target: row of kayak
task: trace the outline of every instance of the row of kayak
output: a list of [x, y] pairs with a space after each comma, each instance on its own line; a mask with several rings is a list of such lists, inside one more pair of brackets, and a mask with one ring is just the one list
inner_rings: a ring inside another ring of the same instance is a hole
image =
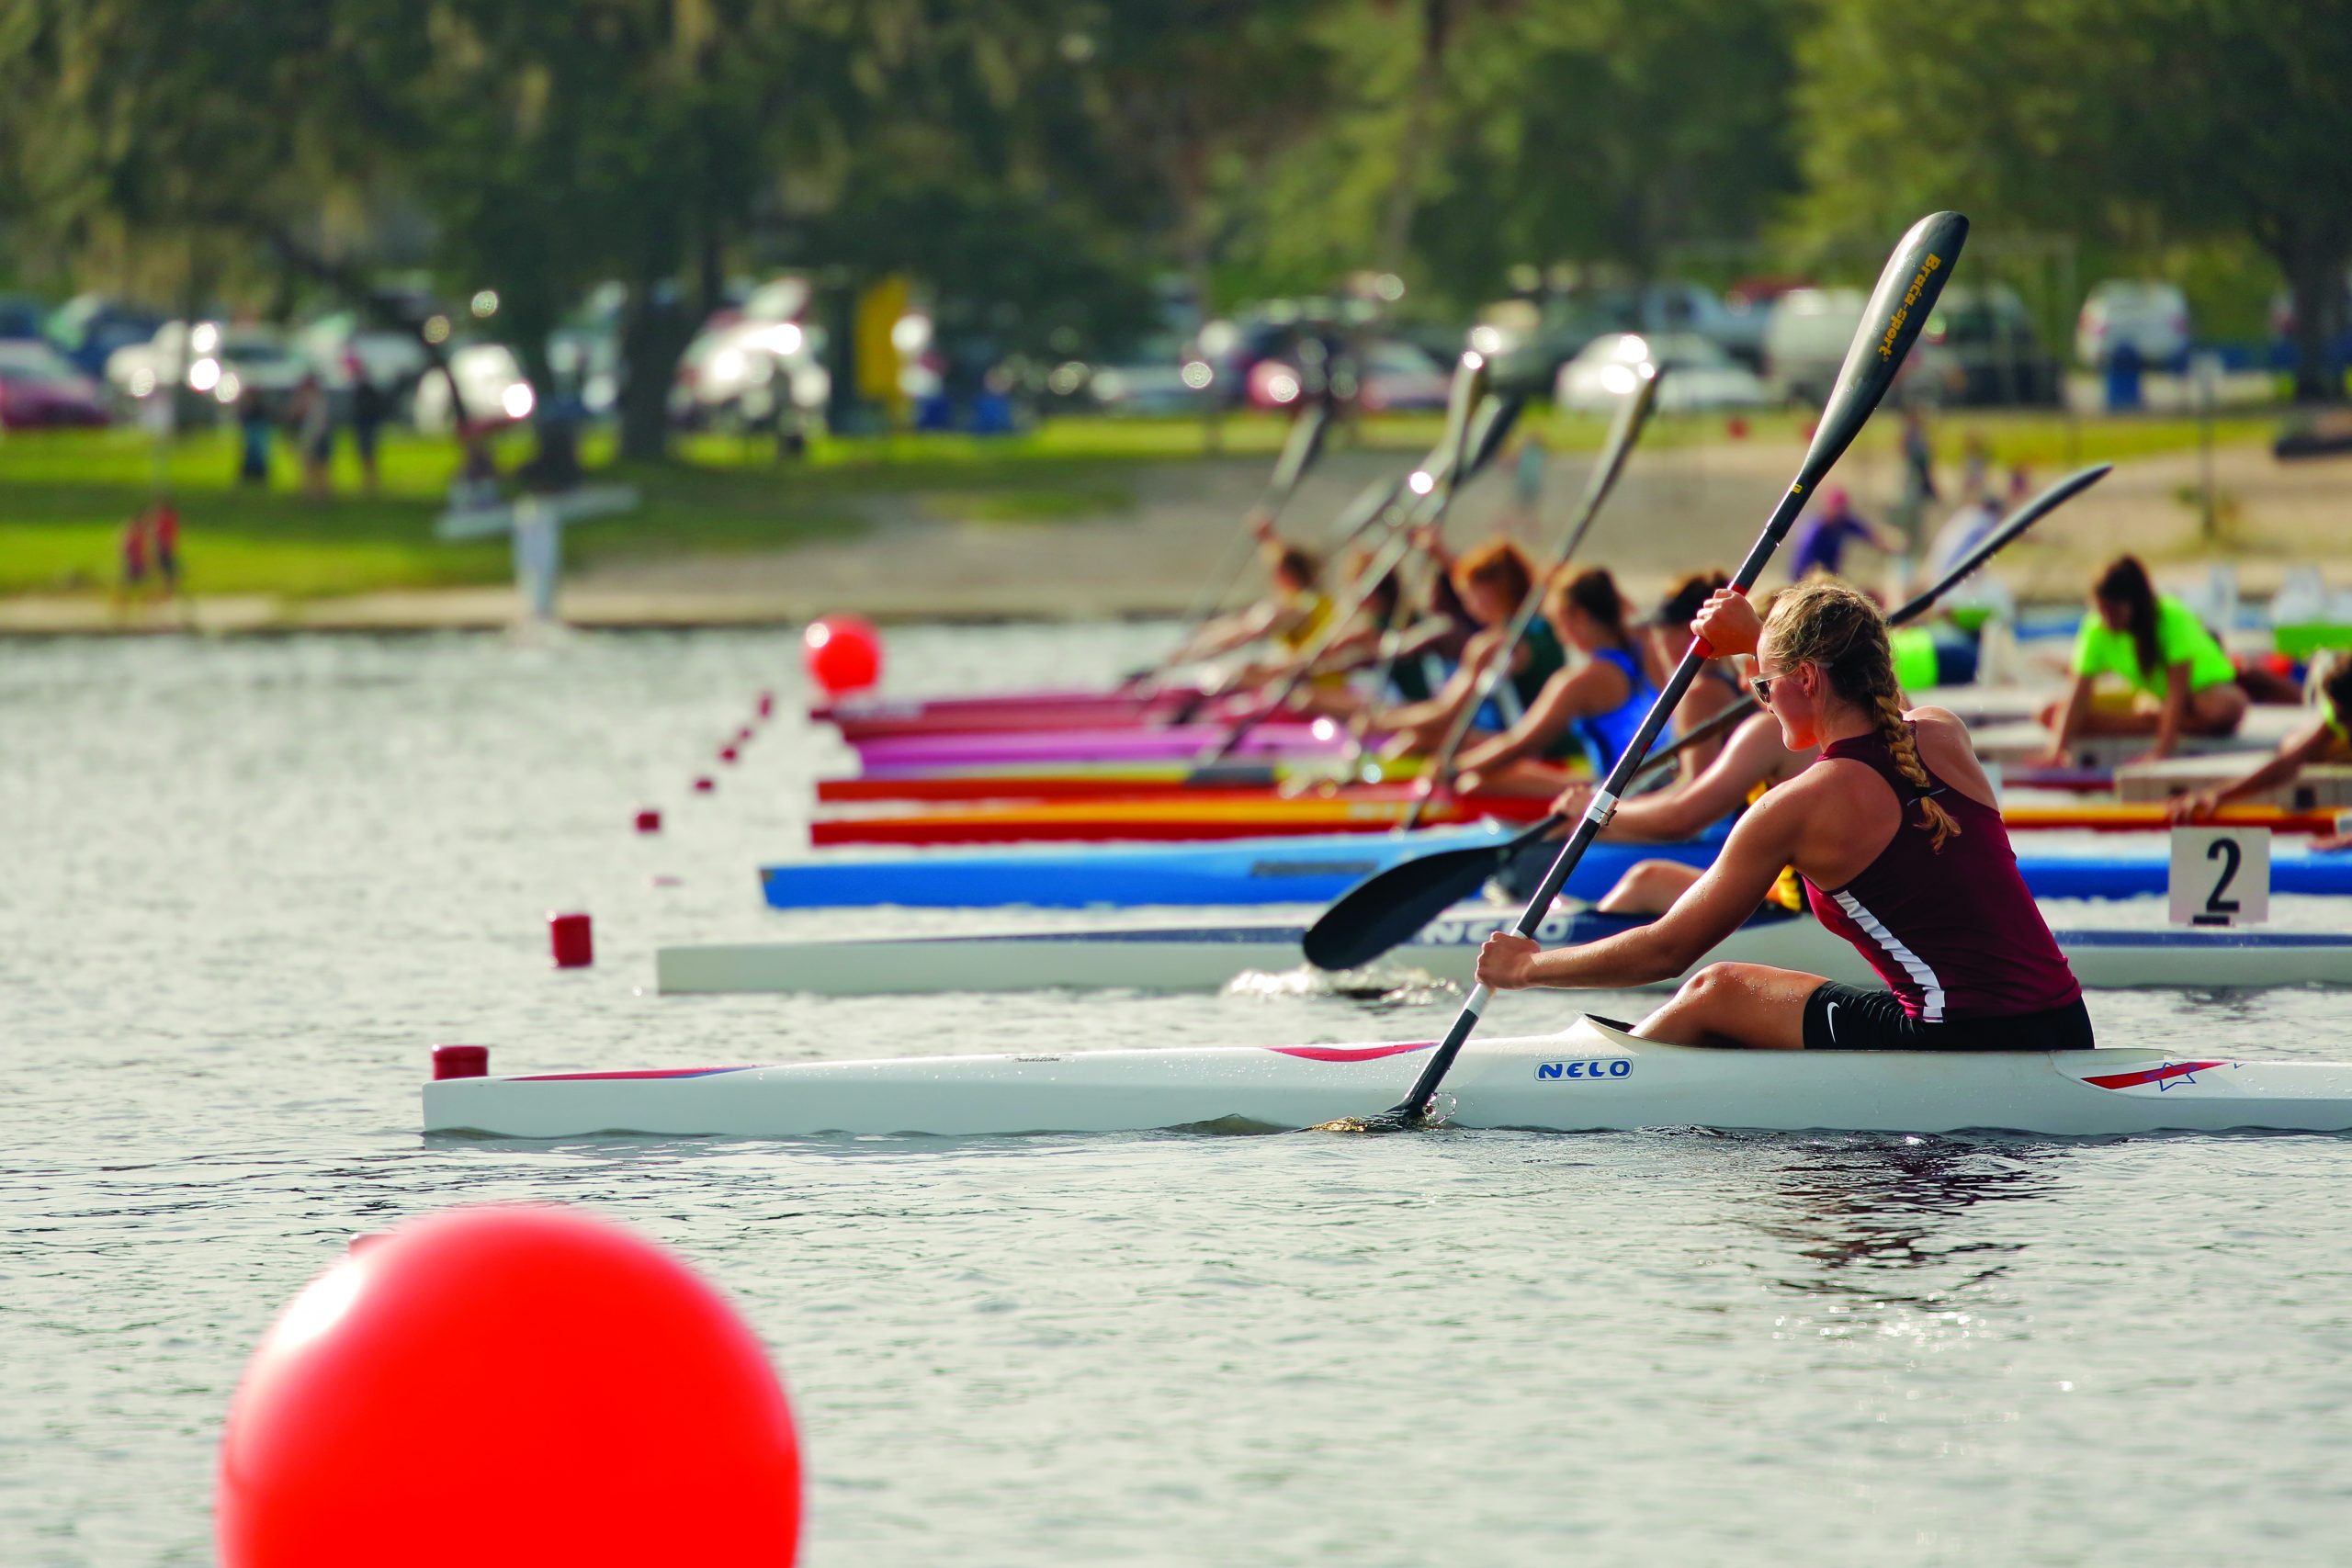
[[[1304, 835], [1176, 844], [1114, 844], [933, 852], [894, 857], [830, 857], [769, 864], [760, 874], [766, 902], [776, 908], [901, 906], [951, 908], [1240, 905], [1329, 902], [1367, 876], [1430, 852], [1502, 844], [1510, 835], [1499, 826], [1471, 826], [1395, 835]], [[2039, 852], [2018, 857], [2029, 886], [2038, 897], [2116, 899], [2164, 894], [2170, 884], [2167, 855], [2153, 849], [2104, 854]], [[1663, 846], [1599, 841], [1592, 845], [1566, 889], [1570, 897], [1596, 901], [1638, 860], [1661, 858], [1695, 865], [1710, 864], [1722, 841], [1720, 834]], [[2352, 855], [2281, 848], [2271, 858], [2271, 890], [2278, 894], [2352, 895]]]

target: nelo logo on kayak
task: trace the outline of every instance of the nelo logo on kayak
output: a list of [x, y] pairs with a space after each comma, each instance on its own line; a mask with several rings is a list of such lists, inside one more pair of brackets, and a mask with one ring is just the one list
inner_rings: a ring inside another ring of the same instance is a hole
[[1534, 1076], [1539, 1079], [1591, 1079], [1606, 1077], [1620, 1078], [1631, 1077], [1634, 1062], [1629, 1057], [1544, 1062], [1537, 1065]]

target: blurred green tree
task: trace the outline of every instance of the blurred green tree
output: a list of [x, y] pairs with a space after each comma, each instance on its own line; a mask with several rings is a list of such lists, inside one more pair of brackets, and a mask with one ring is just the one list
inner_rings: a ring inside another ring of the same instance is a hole
[[2281, 270], [2294, 299], [2297, 397], [2304, 401], [2342, 398], [2343, 376], [2328, 350], [2345, 333], [2346, 270], [2352, 264], [2352, 31], [2342, 0], [1953, 0], [1930, 7], [1883, 6], [1870, 0], [1822, 0], [1820, 18], [1802, 47], [1807, 226], [1819, 232], [1886, 230], [1933, 206], [1958, 207], [1980, 220], [2133, 239], [2153, 228], [2176, 240], [2252, 238]]

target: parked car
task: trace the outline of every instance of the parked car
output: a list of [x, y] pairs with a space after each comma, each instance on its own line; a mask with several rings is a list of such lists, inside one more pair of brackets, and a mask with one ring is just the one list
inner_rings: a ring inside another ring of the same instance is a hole
[[1521, 299], [1497, 302], [1486, 308], [1468, 335], [1468, 346], [1495, 361], [1494, 384], [1508, 390], [1540, 391], [1555, 387], [1559, 368], [1596, 340], [1611, 335], [1697, 335], [1715, 344], [1730, 357], [1755, 367], [1762, 361], [1770, 312], [1743, 304], [1732, 306], [1699, 284], [1668, 282], [1640, 288], [1584, 288], [1555, 296], [1547, 301]]
[[[2298, 351], [2295, 340], [2295, 318], [2291, 290], [2281, 288], [2273, 295], [2269, 313], [2273, 338], [2270, 347], [2270, 363], [2274, 369], [2291, 370], [2297, 363]], [[2338, 318], [2341, 333], [2326, 349], [2338, 367], [2352, 364], [2352, 272], [2347, 272]]]
[[371, 383], [389, 396], [399, 397], [412, 388], [429, 365], [428, 355], [413, 332], [371, 322], [357, 310], [343, 310], [323, 314], [303, 326], [294, 338], [298, 348], [330, 388], [342, 391], [351, 385], [349, 365], [354, 359]]
[[1149, 336], [1094, 362], [1068, 361], [1055, 367], [1046, 377], [1046, 389], [1064, 404], [1112, 415], [1169, 415], [1200, 412], [1214, 398], [1208, 364], [1193, 355], [1183, 334], [1169, 333]]
[[2128, 344], [2144, 368], [2185, 371], [2189, 343], [2189, 317], [2185, 293], [2176, 285], [2157, 280], [2107, 279], [2093, 287], [2078, 312], [2074, 346], [2076, 360], [2086, 367], [2103, 369], [2118, 350]]
[[831, 395], [831, 378], [821, 360], [822, 331], [797, 321], [752, 316], [747, 311], [699, 333], [681, 355], [668, 400], [673, 422], [688, 427], [770, 425], [787, 409], [806, 417], [822, 414]]
[[1801, 288], [1785, 292], [1771, 308], [1764, 341], [1763, 373], [1772, 397], [1795, 405], [1816, 407], [1825, 401], [1867, 307], [1867, 296], [1859, 289], [1837, 288]]
[[248, 389], [258, 393], [265, 408], [277, 412], [312, 367], [272, 330], [254, 326], [232, 326], [209, 320], [190, 323], [165, 321], [147, 342], [119, 348], [106, 361], [106, 381], [118, 395], [132, 402], [143, 401], [177, 379], [186, 404], [233, 407]]
[[[1405, 412], [1445, 409], [1451, 395], [1451, 374], [1433, 356], [1408, 343], [1375, 339], [1351, 352], [1343, 349], [1331, 362], [1331, 390], [1366, 412]], [[1249, 371], [1246, 400], [1254, 408], [1289, 409], [1311, 392], [1310, 378], [1302, 365], [1290, 357], [1272, 356], [1260, 359]]]
[[164, 321], [160, 314], [100, 293], [85, 293], [74, 297], [49, 316], [45, 330], [51, 342], [83, 372], [93, 378], [103, 378], [107, 359], [117, 349], [149, 341]]
[[513, 350], [503, 344], [484, 342], [451, 346], [447, 352], [449, 377], [429, 372], [418, 380], [412, 403], [413, 421], [420, 432], [435, 434], [451, 433], [458, 424], [447, 382], [456, 379], [468, 419], [478, 426], [520, 422], [531, 416], [538, 399]]
[[1646, 359], [1665, 373], [1656, 399], [1658, 410], [1671, 412], [1699, 412], [1762, 407], [1770, 400], [1762, 379], [1712, 342], [1694, 333], [1616, 334], [1595, 341], [1560, 369], [1554, 399], [1560, 407], [1590, 412], [1611, 412], [1634, 386], [1632, 367]]
[[[1210, 387], [1230, 405], [1249, 404], [1262, 394], [1254, 376], [1260, 364], [1272, 359], [1289, 367], [1289, 378], [1301, 384], [1291, 394], [1292, 401], [1325, 373], [1325, 366], [1338, 367], [1360, 340], [1368, 337], [1375, 312], [1362, 300], [1311, 299], [1273, 301], [1231, 319], [1208, 321], [1195, 334], [1193, 360], [1207, 367]], [[1355, 395], [1351, 370], [1347, 386], [1333, 388], [1343, 397]], [[1283, 384], [1269, 371], [1269, 387]]]
[[0, 342], [0, 428], [10, 430], [50, 427], [97, 427], [110, 423], [102, 388], [45, 342], [15, 340]]
[[1954, 284], [1945, 289], [1921, 334], [1915, 355], [1918, 376], [1938, 401], [1951, 406], [2052, 406], [2061, 400], [2063, 371], [2055, 357], [2044, 347], [2021, 299], [2008, 286]]
[[0, 342], [44, 340], [48, 310], [39, 301], [28, 298], [0, 295]]

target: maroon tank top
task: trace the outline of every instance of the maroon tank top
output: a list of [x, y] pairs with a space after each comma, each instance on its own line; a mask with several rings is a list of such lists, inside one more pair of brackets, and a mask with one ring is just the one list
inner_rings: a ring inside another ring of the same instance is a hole
[[2080, 988], [2022, 878], [2000, 813], [1928, 773], [1929, 791], [1961, 827], [1938, 853], [1921, 827], [1920, 790], [1901, 773], [1883, 739], [1874, 735], [1839, 739], [1824, 748], [1816, 761], [1850, 758], [1878, 771], [1903, 805], [1903, 823], [1868, 867], [1838, 890], [1824, 890], [1806, 879], [1808, 904], [1824, 927], [1850, 942], [1915, 1019], [1926, 1023], [2012, 1016], [2062, 1007], [2081, 998]]

